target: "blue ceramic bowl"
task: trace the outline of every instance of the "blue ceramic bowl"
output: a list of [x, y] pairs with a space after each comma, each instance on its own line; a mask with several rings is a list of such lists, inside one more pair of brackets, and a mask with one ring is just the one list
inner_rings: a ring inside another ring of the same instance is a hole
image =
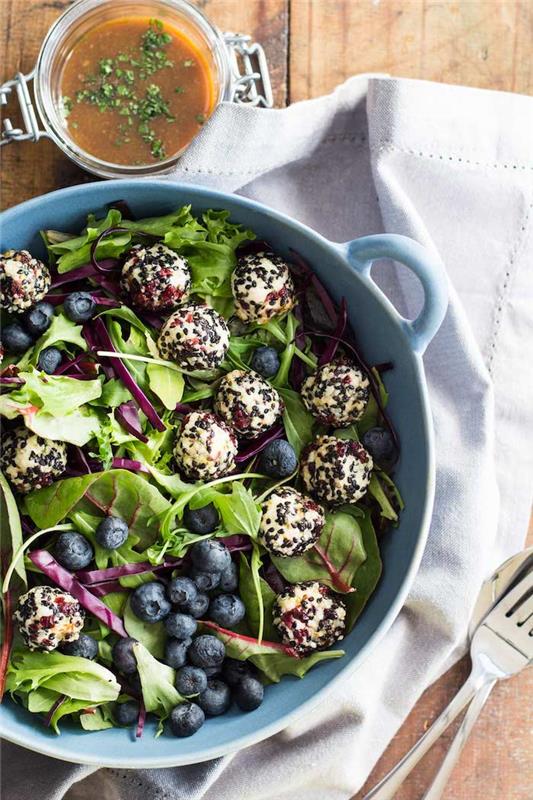
[[[125, 180], [76, 186], [37, 198], [6, 211], [1, 218], [1, 249], [26, 248], [36, 255], [45, 255], [38, 231], [44, 228], [77, 231], [84, 226], [87, 212], [104, 212], [104, 205], [121, 198], [127, 201], [137, 217], [165, 214], [181, 205], [191, 203], [196, 213], [211, 208], [229, 209], [234, 219], [253, 229], [259, 237], [270, 242], [277, 252], [288, 254], [291, 247], [307, 260], [337, 300], [346, 296], [352, 325], [365, 355], [370, 362], [394, 361], [394, 369], [386, 374], [386, 384], [390, 394], [390, 413], [401, 439], [402, 453], [396, 476], [406, 504], [399, 527], [383, 537], [381, 545], [384, 567], [382, 579], [356, 626], [343, 643], [347, 656], [315, 667], [302, 680], [288, 677], [266, 689], [265, 702], [251, 715], [233, 711], [222, 717], [211, 719], [195, 736], [179, 741], [167, 735], [155, 740], [149, 727], [141, 741], [133, 741], [129, 731], [119, 728], [86, 734], [80, 728], [63, 724], [61, 736], [54, 735], [36, 718], [7, 698], [0, 708], [0, 734], [7, 739], [45, 754], [72, 762], [127, 768], [169, 767], [203, 761], [248, 746], [279, 731], [311, 708], [338, 682], [349, 677], [391, 625], [401, 607], [418, 568], [429, 527], [434, 491], [433, 436], [421, 355], [440, 326], [447, 306], [446, 279], [440, 261], [417, 243], [405, 237], [390, 235], [369, 236], [344, 244], [335, 244], [285, 215], [248, 200], [202, 188], [162, 182]], [[389, 257], [407, 265], [420, 278], [425, 296], [423, 311], [413, 323], [403, 319], [369, 277], [372, 261]]]

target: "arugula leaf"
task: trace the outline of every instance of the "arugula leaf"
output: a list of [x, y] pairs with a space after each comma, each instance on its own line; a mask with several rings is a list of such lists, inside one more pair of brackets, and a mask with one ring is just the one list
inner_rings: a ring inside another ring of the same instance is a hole
[[163, 658], [165, 648], [166, 634], [163, 622], [153, 623], [148, 623], [143, 621], [135, 615], [131, 608], [130, 598], [129, 597], [124, 608], [123, 617], [124, 626], [129, 636], [142, 643], [146, 648], [155, 658], [159, 659]]
[[304, 447], [312, 441], [315, 422], [314, 417], [308, 412], [303, 403], [299, 393], [290, 389], [281, 387], [277, 389], [284, 402], [283, 422], [287, 438], [290, 443], [299, 457]]
[[[368, 430], [380, 424], [380, 414], [378, 406], [372, 392], [363, 415], [358, 421], [357, 426], [358, 433], [362, 436]], [[379, 389], [380, 399], [383, 407], [386, 408], [388, 401], [388, 395], [378, 370], [372, 367], [372, 372]]]
[[[239, 576], [239, 592], [245, 606], [247, 623], [252, 633], [258, 637], [260, 629], [260, 604], [251, 567], [245, 556], [241, 553]], [[277, 641], [279, 638], [273, 622], [272, 608], [277, 595], [263, 578], [259, 577], [259, 584], [261, 603], [263, 609], [264, 627], [264, 634], [268, 640]]]
[[[18, 552], [23, 542], [23, 537], [19, 510], [15, 499], [9, 484], [2, 472], [0, 472], [0, 551], [4, 556], [13, 555]], [[23, 558], [17, 560], [15, 571], [18, 575], [25, 585], [27, 585], [27, 578]], [[9, 545], [5, 540], [10, 538]]]
[[[358, 520], [361, 529], [364, 549], [366, 553], [366, 560], [356, 571], [353, 581], [354, 592], [343, 598], [347, 608], [346, 627], [347, 632], [351, 631], [356, 621], [374, 590], [381, 576], [382, 568], [381, 556], [377, 539], [372, 522], [370, 513], [366, 512], [363, 518]], [[347, 513], [351, 513], [352, 506], [340, 507]]]
[[175, 706], [185, 701], [175, 688], [174, 684], [175, 678], [175, 671], [170, 667], [156, 660], [142, 643], [138, 642], [132, 648], [137, 662], [139, 676], [141, 683], [144, 704], [147, 711], [155, 713], [162, 718], [167, 717]]
[[207, 502], [213, 502], [221, 515], [223, 528], [230, 534], [244, 533], [252, 538], [257, 537], [261, 519], [261, 512], [259, 504], [255, 502], [252, 493], [244, 487], [242, 482], [234, 481], [231, 493], [227, 494], [214, 490], [206, 489], [205, 494], [202, 490], [198, 498], [191, 501], [191, 508], [203, 507]]
[[79, 477], [66, 479], [56, 482], [50, 486], [29, 493], [25, 499], [27, 511], [35, 523], [42, 528], [51, 527], [79, 510], [88, 514], [98, 513], [120, 517], [126, 521], [130, 530], [130, 534], [143, 549], [156, 541], [159, 530], [158, 515], [170, 509], [170, 504], [157, 489], [140, 476], [124, 470], [111, 470], [107, 472], [94, 473]]
[[336, 511], [326, 515], [326, 523], [316, 545], [298, 557], [286, 558], [273, 556], [272, 561], [280, 573], [291, 583], [313, 580], [317, 580], [329, 586], [337, 592], [348, 593], [353, 591], [352, 585], [355, 574], [366, 558], [360, 524], [353, 516], [342, 511]]
[[344, 656], [344, 651], [321, 651], [302, 658], [296, 657], [290, 648], [280, 643], [264, 641], [260, 643], [255, 639], [239, 633], [222, 628], [214, 623], [204, 621], [200, 625], [209, 632], [214, 632], [225, 644], [227, 656], [239, 660], [249, 660], [256, 666], [273, 682], [277, 682], [285, 675], [292, 675], [302, 678], [312, 666], [321, 661]]
[[182, 398], [185, 384], [183, 374], [162, 365], [154, 364], [147, 364], [146, 371], [148, 378], [149, 388], [161, 401], [167, 409], [173, 411]]
[[398, 520], [398, 516], [382, 486], [376, 472], [373, 472], [368, 487], [368, 492], [377, 502], [381, 510], [381, 516], [387, 519], [395, 522]]

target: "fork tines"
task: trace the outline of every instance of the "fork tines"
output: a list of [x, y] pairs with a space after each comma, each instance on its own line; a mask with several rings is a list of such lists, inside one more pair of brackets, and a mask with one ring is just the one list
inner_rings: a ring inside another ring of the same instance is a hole
[[484, 621], [485, 625], [507, 641], [529, 658], [533, 658], [533, 569], [512, 589], [499, 601]]

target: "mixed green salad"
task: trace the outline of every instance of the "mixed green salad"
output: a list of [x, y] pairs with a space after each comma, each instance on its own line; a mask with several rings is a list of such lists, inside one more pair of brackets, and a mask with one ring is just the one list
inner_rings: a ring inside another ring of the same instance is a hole
[[398, 439], [386, 412], [387, 394], [381, 376], [392, 364], [368, 365], [361, 356], [348, 321], [345, 301], [336, 305], [309, 266], [294, 252], [282, 257], [219, 209], [195, 216], [188, 205], [164, 216], [135, 220], [125, 202], [118, 201], [101, 220], [90, 215], [82, 233], [42, 230], [48, 265], [25, 250], [9, 250], [0, 256], [2, 450], [0, 456], [2, 607], [3, 611], [0, 688], [57, 732], [64, 716], [88, 731], [130, 725], [140, 737], [148, 713], [175, 736], [190, 736], [210, 717], [225, 713], [233, 704], [246, 713], [260, 706], [267, 686], [290, 674], [301, 678], [319, 662], [344, 655], [335, 645], [352, 629], [381, 576], [379, 537], [397, 522], [403, 503], [391, 476], [399, 455]]

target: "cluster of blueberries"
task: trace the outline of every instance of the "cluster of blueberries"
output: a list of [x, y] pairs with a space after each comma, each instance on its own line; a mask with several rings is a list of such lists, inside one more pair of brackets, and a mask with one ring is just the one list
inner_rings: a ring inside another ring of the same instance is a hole
[[[16, 321], [4, 326], [2, 333], [2, 345], [9, 354], [22, 354], [32, 346], [35, 340], [46, 332], [51, 324], [54, 313], [54, 306], [50, 303], [44, 301], [38, 303], [22, 315], [20, 322]], [[65, 298], [63, 306], [64, 312], [68, 319], [77, 324], [85, 323], [94, 316], [97, 308], [97, 303], [89, 292], [73, 292]], [[37, 365], [38, 369], [52, 375], [62, 362], [62, 353], [57, 347], [51, 346], [40, 351]]]
[[[190, 736], [200, 728], [207, 716], [217, 716], [226, 712], [234, 699], [241, 711], [255, 710], [263, 701], [264, 687], [248, 663], [226, 657], [224, 644], [214, 635], [198, 633], [198, 618], [208, 619], [224, 628], [234, 628], [245, 616], [245, 606], [236, 592], [238, 585], [238, 570], [227, 547], [217, 539], [205, 539], [194, 544], [190, 549], [191, 563], [189, 574], [172, 578], [166, 586], [160, 581], [150, 581], [137, 587], [130, 596], [131, 609], [138, 618], [148, 623], [163, 622], [167, 633], [164, 662], [176, 670], [175, 688], [184, 697], [192, 699], [172, 709], [169, 725], [176, 736]], [[94, 555], [91, 543], [78, 532], [62, 532], [56, 541], [53, 552], [57, 560], [65, 567], [74, 570], [86, 567]], [[137, 693], [141, 690], [133, 648], [134, 638], [120, 638], [112, 648], [113, 664]], [[95, 531], [95, 539], [103, 547], [114, 550], [127, 540], [128, 525], [119, 517], [105, 517]], [[209, 534], [218, 527], [219, 519], [217, 509], [211, 504], [199, 509], [185, 509], [184, 523], [188, 529], [197, 534]], [[77, 641], [62, 645], [62, 653], [95, 659], [98, 651], [97, 643], [91, 636], [82, 633]], [[118, 725], [133, 724], [139, 715], [139, 703], [135, 700], [129, 700], [115, 705], [114, 716]]]

